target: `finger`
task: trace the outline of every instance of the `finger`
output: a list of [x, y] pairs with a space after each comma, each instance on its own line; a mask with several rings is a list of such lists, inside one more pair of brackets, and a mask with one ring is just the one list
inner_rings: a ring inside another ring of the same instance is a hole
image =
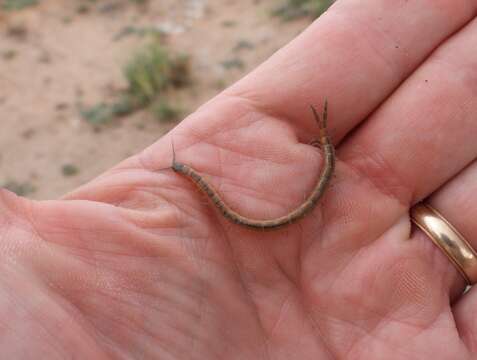
[[467, 294], [466, 293], [454, 308], [454, 315], [459, 334], [473, 355], [477, 354], [477, 325], [476, 320], [477, 298], [477, 288], [473, 287]]
[[477, 123], [474, 118], [477, 111], [477, 79], [476, 75], [477, 57], [474, 47], [477, 37], [477, 20], [475, 20], [439, 48], [361, 128], [342, 145], [339, 154], [340, 159], [357, 172], [369, 179], [373, 186], [389, 197], [393, 198], [405, 206], [425, 197], [453, 176], [473, 160], [477, 154]]
[[[474, 221], [477, 216], [477, 175], [477, 162], [473, 162], [470, 166], [430, 197], [426, 202], [438, 210], [446, 220], [456, 228], [475, 250], [477, 248], [477, 228]], [[453, 312], [459, 334], [468, 347], [473, 353], [477, 353], [477, 325], [474, 314], [477, 307], [477, 292], [474, 287], [466, 294], [462, 294], [465, 284], [462, 277], [451, 262], [447, 258], [432, 242], [426, 235], [420, 233], [417, 240], [423, 244], [426, 243], [429, 248], [428, 258], [438, 258], [439, 267], [433, 267], [435, 277], [431, 281], [439, 283], [440, 278], [446, 277], [451, 299], [454, 300], [460, 297], [453, 306]]]
[[433, 0], [404, 2], [379, 0], [343, 0], [338, 2], [302, 34], [255, 71], [224, 93], [246, 99], [259, 108], [280, 118], [292, 119], [306, 130], [316, 130], [308, 112], [308, 104], [321, 105], [325, 99], [329, 99], [331, 116], [330, 126], [336, 143], [373, 110], [445, 39], [460, 28], [476, 14], [477, 3], [469, 0], [447, 1], [437, 1]]

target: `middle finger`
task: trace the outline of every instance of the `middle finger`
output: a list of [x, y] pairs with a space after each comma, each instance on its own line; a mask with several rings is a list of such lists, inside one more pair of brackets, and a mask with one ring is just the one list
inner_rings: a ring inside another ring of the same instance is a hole
[[474, 48], [477, 43], [477, 18], [438, 48], [405, 83], [382, 105], [380, 109], [339, 148], [340, 159], [371, 181], [371, 183], [383, 193], [396, 199], [405, 206], [409, 205], [425, 197], [451, 178], [474, 159], [477, 153], [477, 122], [475, 118], [477, 113], [477, 53]]

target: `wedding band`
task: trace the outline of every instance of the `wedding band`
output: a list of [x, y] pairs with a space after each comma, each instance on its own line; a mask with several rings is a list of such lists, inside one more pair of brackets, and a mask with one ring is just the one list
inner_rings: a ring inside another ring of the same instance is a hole
[[471, 285], [477, 283], [477, 253], [457, 230], [435, 209], [428, 205], [422, 204], [418, 204], [411, 209], [411, 218], [414, 223], [431, 238], [434, 243], [438, 246], [451, 261], [470, 286]]

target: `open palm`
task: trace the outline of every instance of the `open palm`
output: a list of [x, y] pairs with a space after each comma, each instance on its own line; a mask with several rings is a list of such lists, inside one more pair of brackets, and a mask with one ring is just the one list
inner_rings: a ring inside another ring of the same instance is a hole
[[[15, 359], [387, 359], [473, 359], [477, 352], [477, 295], [474, 290], [461, 296], [465, 284], [451, 264], [420, 231], [412, 231], [408, 213], [411, 206], [427, 197], [477, 248], [477, 181], [477, 95], [477, 3], [473, 0], [384, 1], [341, 0], [293, 42], [251, 74], [199, 109], [160, 141], [59, 201], [35, 202], [19, 198], [5, 190], [0, 192], [0, 313], [2, 358]], [[319, 133], [308, 106], [312, 104], [320, 108], [327, 98], [330, 106], [329, 129], [339, 157], [331, 186], [312, 213], [299, 222], [274, 231], [253, 231], [228, 222], [187, 179], [165, 168], [171, 165], [173, 139], [178, 160], [199, 170], [231, 207], [250, 218], [269, 219], [286, 214], [302, 202], [315, 184], [322, 162], [321, 152], [309, 144]]]

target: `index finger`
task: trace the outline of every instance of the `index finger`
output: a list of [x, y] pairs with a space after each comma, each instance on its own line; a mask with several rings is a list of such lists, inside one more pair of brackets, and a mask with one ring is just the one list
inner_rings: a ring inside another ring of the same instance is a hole
[[259, 109], [276, 117], [290, 119], [304, 134], [313, 129], [314, 124], [309, 121], [308, 105], [321, 103], [327, 98], [330, 103], [331, 120], [330, 127], [335, 143], [341, 139], [396, 89], [403, 80], [442, 42], [476, 15], [477, 3], [472, 0], [434, 0], [412, 1], [366, 0], [342, 0], [337, 2], [311, 26], [287, 46], [274, 55], [260, 67], [224, 93], [250, 101]]

